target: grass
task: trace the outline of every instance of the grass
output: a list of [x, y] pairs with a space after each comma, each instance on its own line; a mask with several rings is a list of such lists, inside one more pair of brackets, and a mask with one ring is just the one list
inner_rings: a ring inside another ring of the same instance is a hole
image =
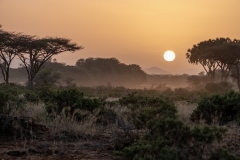
[[[73, 115], [79, 115], [85, 117], [79, 121], [73, 116], [65, 116], [65, 114], [69, 109], [65, 108], [60, 115], [55, 114], [51, 117], [47, 114], [42, 103], [35, 104], [31, 103], [27, 103], [23, 109], [17, 110], [13, 110], [11, 113], [12, 117], [30, 117], [38, 124], [45, 126], [49, 129], [40, 135], [32, 130], [28, 131], [32, 133], [30, 138], [22, 138], [20, 141], [16, 136], [14, 139], [15, 144], [14, 145], [16, 150], [28, 150], [27, 153], [30, 154], [29, 149], [37, 150], [34, 148], [40, 148], [43, 154], [59, 155], [64, 153], [68, 153], [70, 148], [74, 150], [78, 150], [81, 148], [85, 148], [89, 147], [90, 149], [101, 148], [109, 148], [113, 150], [117, 148], [123, 148], [125, 142], [129, 141], [129, 137], [136, 135], [142, 135], [147, 131], [141, 130], [136, 130], [132, 122], [132, 117], [127, 113], [131, 112], [129, 108], [125, 106], [120, 106], [118, 102], [118, 98], [106, 98], [106, 105], [102, 108], [97, 108], [92, 112], [84, 110], [75, 110]], [[239, 149], [236, 147], [240, 141], [240, 134], [239, 126], [233, 125], [231, 126], [226, 126], [229, 130], [225, 136], [221, 145], [215, 144], [218, 148], [219, 145], [230, 149], [230, 143], [235, 145], [232, 149], [232, 153], [240, 156]], [[189, 120], [190, 115], [197, 107], [197, 103], [189, 103], [185, 101], [176, 101], [175, 105], [178, 111], [176, 118], [190, 125], [193, 123]]]
[[194, 110], [197, 108], [197, 104], [195, 103], [189, 103], [185, 101], [177, 101], [175, 104], [177, 108], [178, 111], [177, 116], [178, 120], [180, 120], [186, 123], [190, 123], [190, 115], [193, 111]]

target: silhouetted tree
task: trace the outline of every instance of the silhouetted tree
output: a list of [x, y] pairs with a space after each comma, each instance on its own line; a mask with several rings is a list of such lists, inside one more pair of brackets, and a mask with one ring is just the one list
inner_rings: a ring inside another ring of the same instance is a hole
[[191, 88], [199, 89], [209, 81], [209, 78], [208, 77], [203, 75], [204, 76], [195, 75], [191, 75], [187, 77], [187, 82], [190, 84]]
[[38, 38], [31, 36], [24, 36], [24, 41], [20, 42], [22, 47], [21, 52], [18, 56], [21, 61], [26, 69], [28, 76], [29, 86], [32, 87], [33, 85], [33, 81], [38, 72], [42, 69], [45, 63], [54, 55], [67, 51], [73, 52], [80, 49], [83, 49], [83, 47], [78, 45], [74, 43], [71, 43], [69, 39], [63, 38], [54, 38], [50, 37], [44, 38]]
[[19, 46], [20, 34], [17, 34], [5, 31], [1, 29], [0, 30], [0, 66], [3, 77], [4, 80], [7, 85], [9, 82], [9, 72], [10, 66], [12, 61], [18, 53]]
[[110, 83], [114, 85], [124, 85], [129, 84], [127, 85], [135, 86], [140, 84], [146, 81], [146, 75], [139, 66], [135, 64], [127, 65], [123, 63], [121, 63], [115, 58], [89, 58], [85, 59], [80, 59], [75, 63], [79, 70], [80, 70], [84, 73], [97, 84], [106, 84]]
[[203, 67], [209, 77], [213, 82], [215, 77], [215, 72], [218, 67], [222, 70], [222, 75], [223, 77], [227, 77], [229, 72], [229, 66], [226, 62], [222, 57], [225, 57], [222, 53], [219, 47], [220, 47], [223, 45], [228, 44], [235, 43], [235, 39], [233, 42], [231, 39], [227, 38], [218, 38], [214, 40], [210, 39], [208, 41], [204, 41], [199, 43], [196, 45], [194, 45], [192, 49], [188, 49], [188, 53], [187, 51], [186, 56], [187, 58], [189, 63], [196, 64], [200, 63]]
[[230, 66], [232, 77], [236, 79], [239, 90], [240, 92], [240, 41], [237, 42], [239, 43], [234, 44], [230, 44], [222, 46], [223, 47], [224, 47], [226, 51], [225, 52], [225, 59], [226, 63]]
[[34, 80], [35, 84], [36, 85], [42, 87], [49, 87], [53, 86], [58, 83], [58, 81], [60, 78], [60, 73], [59, 73], [54, 70], [50, 68], [48, 69], [44, 69], [39, 72], [36, 76]]
[[[221, 39], [221, 43], [212, 47], [209, 47], [207, 50], [208, 52], [216, 57], [219, 68], [221, 71], [221, 78], [222, 82], [224, 80], [226, 81], [230, 74], [231, 69], [238, 58], [237, 57], [239, 56], [236, 50], [236, 47], [240, 45], [240, 41], [235, 39], [236, 40], [225, 39]], [[236, 57], [237, 59], [235, 59]]]

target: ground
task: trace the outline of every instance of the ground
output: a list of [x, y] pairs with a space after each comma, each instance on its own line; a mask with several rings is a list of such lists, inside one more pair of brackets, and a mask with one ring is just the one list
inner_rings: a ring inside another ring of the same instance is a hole
[[[45, 126], [38, 124], [26, 124], [30, 126], [20, 128], [23, 130], [15, 130], [18, 134], [8, 136], [4, 135], [0, 135], [0, 158], [5, 160], [10, 159], [32, 159], [36, 160], [51, 159], [61, 159], [68, 160], [66, 159], [95, 160], [105, 160], [112, 159], [110, 160], [118, 159], [114, 152], [114, 145], [112, 139], [111, 140], [112, 135], [111, 130], [103, 130], [97, 134], [91, 135], [78, 135], [74, 133], [66, 131], [58, 132], [59, 131], [53, 132], [52, 128], [50, 129]], [[21, 126], [27, 126], [25, 124]]]

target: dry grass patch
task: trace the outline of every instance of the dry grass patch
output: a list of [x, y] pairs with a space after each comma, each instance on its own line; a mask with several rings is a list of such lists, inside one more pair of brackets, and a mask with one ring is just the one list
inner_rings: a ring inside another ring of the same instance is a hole
[[177, 108], [178, 112], [177, 115], [177, 119], [182, 121], [186, 123], [190, 123], [190, 115], [192, 114], [193, 110], [195, 110], [197, 108], [197, 104], [195, 103], [189, 103], [185, 101], [177, 101], [175, 104]]

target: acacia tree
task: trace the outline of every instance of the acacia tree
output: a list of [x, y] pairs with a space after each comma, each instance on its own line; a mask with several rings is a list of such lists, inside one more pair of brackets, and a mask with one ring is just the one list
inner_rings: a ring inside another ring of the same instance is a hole
[[234, 50], [235, 50], [238, 45], [240, 45], [240, 41], [235, 39], [234, 40], [230, 40], [229, 38], [225, 39], [220, 39], [219, 38], [220, 42], [219, 44], [212, 47], [210, 47], [206, 50], [211, 54], [214, 55], [217, 60], [218, 65], [219, 69], [221, 72], [221, 81], [226, 81], [229, 76], [232, 69], [234, 67], [232, 63], [236, 61], [237, 55]]
[[227, 65], [232, 67], [229, 68], [231, 69], [230, 71], [232, 74], [233, 78], [235, 78], [236, 79], [239, 90], [240, 92], [240, 41], [238, 40], [234, 41], [237, 43], [227, 44], [222, 46], [223, 49], [221, 50], [224, 50], [224, 57], [221, 57], [224, 59], [225, 63], [229, 64]]
[[215, 73], [218, 68], [220, 68], [222, 72], [222, 80], [224, 76], [225, 77], [227, 78], [229, 74], [229, 65], [223, 60], [221, 51], [218, 49], [215, 48], [226, 44], [230, 44], [234, 42], [231, 39], [227, 38], [218, 38], [214, 40], [210, 39], [207, 41], [200, 42], [199, 44], [195, 45], [194, 45], [192, 49], [188, 49], [188, 53], [187, 51], [186, 56], [187, 58], [189, 63], [196, 64], [200, 63], [202, 65], [208, 76], [213, 82], [215, 78]]
[[230, 74], [231, 72], [231, 76], [236, 79], [239, 90], [240, 92], [240, 40], [232, 40], [234, 41], [230, 41], [227, 43], [219, 45], [217, 45], [208, 49], [217, 59], [218, 61], [218, 65], [221, 71], [222, 75], [221, 79], [226, 81], [227, 78]]
[[33, 36], [23, 36], [21, 43], [22, 49], [21, 47], [21, 51], [18, 55], [18, 57], [21, 61], [26, 70], [28, 75], [29, 87], [31, 88], [33, 85], [33, 81], [39, 71], [43, 68], [45, 63], [49, 60], [50, 60], [53, 55], [56, 55], [60, 53], [68, 51], [73, 52], [77, 50], [83, 49], [83, 47], [79, 46], [75, 43], [71, 43], [69, 39], [63, 38], [54, 38], [50, 37], [42, 38], [37, 38]]
[[[7, 85], [9, 82], [9, 72], [10, 66], [12, 61], [18, 53], [19, 47], [19, 40], [20, 34], [11, 33], [11, 32], [4, 31], [1, 29], [0, 30], [0, 66], [3, 77], [4, 80]], [[1, 26], [0, 27], [1, 28]]]

